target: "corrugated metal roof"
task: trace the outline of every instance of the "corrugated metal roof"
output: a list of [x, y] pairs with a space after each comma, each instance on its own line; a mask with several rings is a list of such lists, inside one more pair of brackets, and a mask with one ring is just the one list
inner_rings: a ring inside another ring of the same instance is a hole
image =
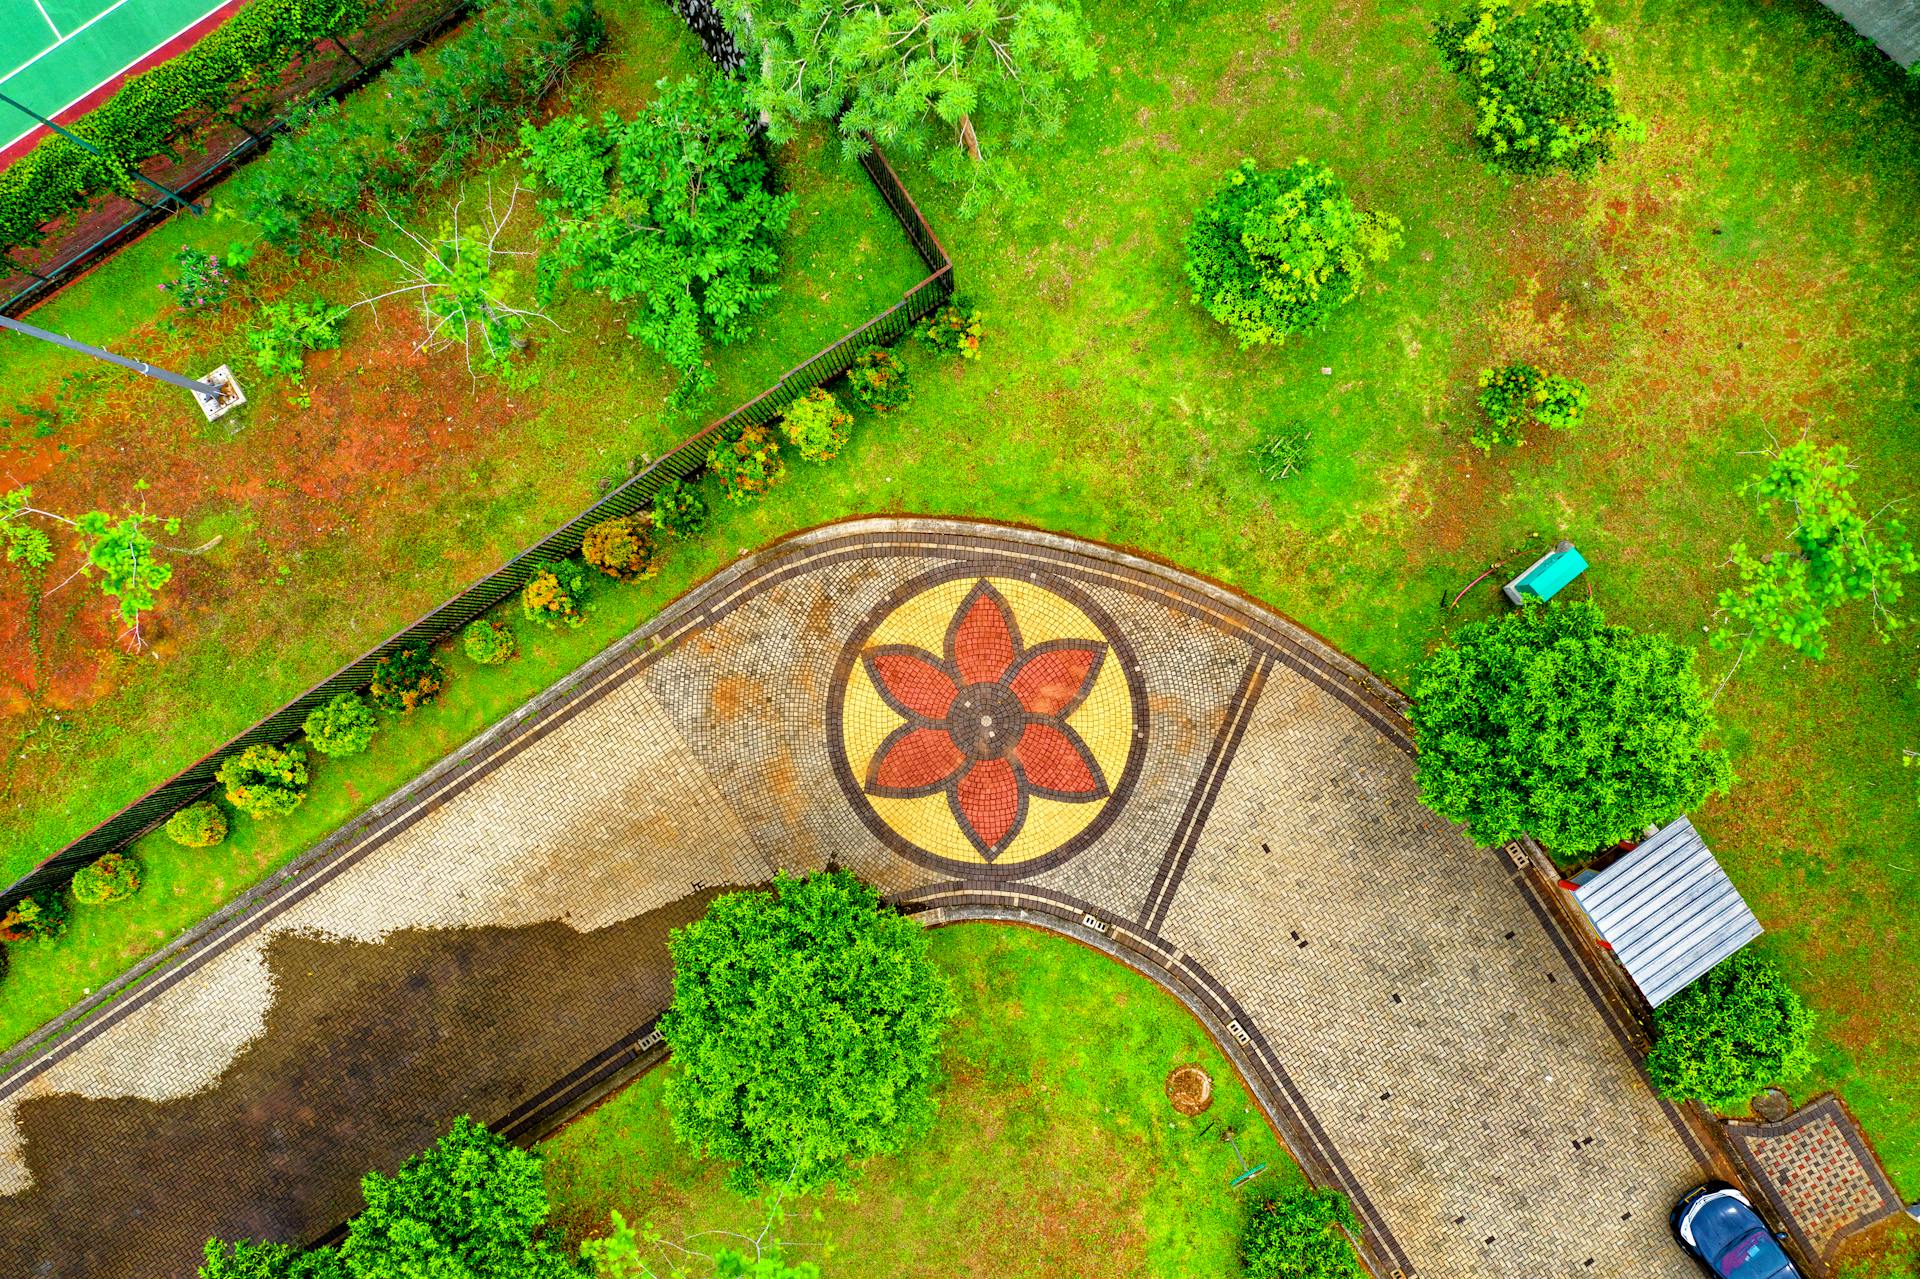
[[1764, 931], [1690, 821], [1683, 815], [1574, 892], [1580, 905], [1652, 1005], [1657, 1006]]
[[1828, 7], [1843, 17], [1863, 36], [1872, 41], [1900, 66], [1910, 68], [1920, 63], [1920, 0], [1825, 0]]

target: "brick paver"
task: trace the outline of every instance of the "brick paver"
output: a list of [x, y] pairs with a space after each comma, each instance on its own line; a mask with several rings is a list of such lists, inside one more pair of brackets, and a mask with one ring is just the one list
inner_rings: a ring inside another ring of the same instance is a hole
[[1903, 1205], [1850, 1114], [1833, 1094], [1827, 1094], [1776, 1123], [1731, 1123], [1728, 1133], [1743, 1159], [1756, 1174], [1759, 1185], [1809, 1253], [1829, 1259], [1846, 1235], [1900, 1213]]
[[286, 885], [0, 1084], [0, 1274], [188, 1275], [196, 1240], [212, 1233], [310, 1239], [351, 1210], [358, 1173], [390, 1165], [463, 1110], [531, 1136], [581, 1097], [658, 1056], [650, 1026], [669, 990], [663, 933], [717, 889], [835, 862], [929, 919], [1018, 918], [1072, 934], [1161, 979], [1222, 1039], [1303, 1164], [1356, 1197], [1379, 1275], [1686, 1277], [1663, 1218], [1675, 1194], [1704, 1175], [1672, 1114], [1655, 1101], [1509, 863], [1471, 845], [1415, 802], [1405, 727], [1390, 689], [1281, 618], [1177, 572], [1064, 538], [954, 522], [874, 519], [817, 530], [742, 561], [303, 861]]

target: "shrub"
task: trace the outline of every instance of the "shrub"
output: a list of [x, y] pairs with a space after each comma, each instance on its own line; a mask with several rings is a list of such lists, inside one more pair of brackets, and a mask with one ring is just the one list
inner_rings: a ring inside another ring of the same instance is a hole
[[582, 557], [588, 565], [616, 580], [630, 582], [652, 577], [659, 571], [656, 555], [656, 544], [649, 517], [642, 513], [602, 521], [588, 529], [582, 542]]
[[188, 847], [210, 847], [222, 843], [228, 835], [229, 825], [225, 812], [213, 800], [201, 800], [187, 806], [168, 819], [165, 828], [167, 836], [178, 844]]
[[1261, 170], [1249, 158], [1228, 174], [1198, 213], [1185, 238], [1186, 270], [1195, 301], [1239, 339], [1242, 347], [1282, 342], [1288, 334], [1321, 329], [1335, 310], [1356, 295], [1369, 263], [1383, 261], [1402, 241], [1399, 221], [1388, 214], [1359, 210], [1328, 167], [1302, 158], [1284, 170]]
[[1277, 482], [1303, 470], [1310, 458], [1311, 430], [1303, 426], [1287, 425], [1270, 432], [1262, 437], [1253, 450], [1253, 457], [1256, 467], [1267, 480]]
[[1477, 380], [1481, 390], [1478, 401], [1488, 423], [1485, 429], [1475, 432], [1470, 441], [1486, 453], [1496, 444], [1524, 444], [1523, 429], [1531, 421], [1552, 429], [1574, 431], [1581, 423], [1590, 395], [1584, 383], [1561, 375], [1548, 375], [1530, 364], [1512, 363], [1497, 369], [1482, 369]]
[[538, 263], [543, 303], [569, 274], [581, 285], [620, 302], [636, 302], [627, 330], [683, 375], [669, 402], [683, 406], [712, 387], [715, 375], [705, 363], [707, 331], [723, 345], [748, 335], [752, 316], [777, 290], [778, 244], [789, 223], [795, 197], [774, 192], [773, 173], [752, 134], [744, 86], [716, 71], [674, 82], [660, 81], [656, 99], [628, 124], [609, 112], [597, 124], [577, 115], [556, 120], [543, 129], [521, 128], [528, 166], [549, 193], [538, 200], [548, 249]]
[[107, 853], [77, 872], [72, 880], [71, 889], [75, 900], [84, 905], [99, 905], [123, 900], [136, 892], [141, 882], [138, 863], [131, 857], [120, 853]]
[[295, 810], [306, 798], [309, 777], [306, 752], [297, 745], [282, 747], [256, 743], [224, 762], [214, 776], [226, 786], [227, 799], [237, 809], [257, 819], [288, 814]]
[[1412, 679], [1412, 716], [1418, 744], [1416, 777], [1423, 801], [1443, 818], [1464, 823], [1473, 839], [1488, 847], [1530, 833], [1557, 858], [1570, 861], [1670, 818], [1731, 785], [1732, 773], [1725, 753], [1705, 744], [1718, 725], [1695, 672], [1693, 651], [1662, 636], [1607, 623], [1591, 601], [1529, 605], [1499, 620], [1470, 624], [1419, 665]]
[[463, 632], [463, 647], [467, 657], [481, 665], [490, 666], [503, 664], [514, 656], [517, 650], [517, 639], [509, 627], [496, 620], [481, 618], [470, 623]]
[[304, 1251], [282, 1243], [239, 1241], [230, 1244], [209, 1238], [205, 1246], [198, 1279], [349, 1279], [335, 1248], [325, 1247]]
[[337, 99], [325, 98], [298, 105], [267, 155], [246, 166], [234, 181], [234, 202], [267, 243], [296, 259], [311, 248], [326, 256], [337, 253], [348, 241], [341, 229], [363, 221], [367, 196], [371, 191], [390, 199], [399, 195], [411, 176], [394, 149], [393, 134], [382, 115], [362, 111], [348, 112]]
[[825, 463], [837, 456], [850, 440], [853, 415], [840, 408], [833, 394], [816, 387], [787, 407], [781, 421], [783, 430], [789, 441], [794, 444], [804, 460]]
[[398, 1279], [402, 1276], [493, 1277], [500, 1279], [579, 1279], [580, 1271], [554, 1244], [540, 1237], [550, 1209], [540, 1157], [515, 1147], [464, 1115], [455, 1120], [449, 1133], [425, 1151], [405, 1161], [392, 1177], [371, 1171], [361, 1181], [365, 1208], [350, 1221], [339, 1251], [347, 1272], [362, 1279]]
[[377, 720], [373, 710], [357, 693], [342, 693], [310, 711], [303, 724], [306, 737], [315, 750], [328, 757], [338, 758], [360, 753], [369, 746], [377, 728]]
[[1242, 1241], [1243, 1270], [1248, 1279], [1365, 1279], [1366, 1273], [1348, 1236], [1357, 1236], [1362, 1228], [1346, 1197], [1333, 1189], [1300, 1188], [1256, 1203], [1248, 1219]]
[[70, 912], [64, 893], [56, 889], [46, 889], [21, 899], [0, 918], [0, 941], [15, 942], [30, 940], [44, 942], [55, 940], [67, 930]]
[[984, 330], [982, 313], [957, 298], [930, 315], [918, 331], [923, 341], [939, 352], [956, 353], [967, 359], [977, 358]]
[[586, 585], [584, 568], [569, 561], [538, 565], [522, 589], [522, 611], [527, 620], [550, 629], [562, 623], [576, 628], [584, 622], [584, 616], [578, 604]]
[[403, 714], [433, 701], [444, 688], [445, 670], [427, 646], [399, 650], [377, 661], [368, 695], [375, 707], [390, 713]]
[[708, 451], [707, 466], [720, 480], [726, 500], [739, 503], [764, 494], [785, 477], [786, 467], [779, 457], [780, 446], [772, 428], [766, 425], [747, 424], [729, 437], [718, 438]]
[[1447, 67], [1468, 81], [1479, 111], [1473, 130], [1497, 166], [1523, 174], [1538, 174], [1557, 167], [1581, 177], [1612, 156], [1615, 139], [1638, 137], [1640, 124], [1619, 112], [1609, 81], [1612, 69], [1608, 56], [1587, 49], [1580, 38], [1594, 18], [1593, 0], [1541, 0], [1523, 13], [1514, 13], [1510, 0], [1475, 0], [1459, 18], [1435, 24], [1434, 40]]
[[189, 310], [216, 310], [227, 300], [234, 282], [234, 276], [245, 253], [245, 249], [230, 249], [227, 259], [228, 265], [223, 267], [221, 258], [193, 246], [182, 246], [173, 257], [180, 276], [176, 280], [160, 283], [160, 290], [172, 293], [182, 308]]
[[666, 482], [655, 494], [650, 515], [655, 529], [670, 535], [683, 538], [692, 537], [704, 530], [710, 519], [709, 505], [696, 486], [679, 479], [673, 479]]
[[283, 302], [264, 304], [260, 311], [266, 327], [253, 329], [247, 336], [254, 360], [263, 373], [287, 375], [297, 381], [303, 370], [305, 353], [340, 347], [339, 325], [350, 309], [321, 301]]
[[890, 349], [880, 346], [869, 346], [858, 354], [848, 374], [849, 386], [856, 398], [876, 412], [885, 413], [905, 406], [911, 400], [911, 387], [906, 366]]
[[937, 1068], [941, 1035], [958, 1007], [946, 979], [928, 958], [926, 930], [881, 904], [876, 891], [843, 871], [797, 879], [780, 874], [771, 892], [733, 892], [715, 899], [702, 919], [671, 933], [675, 998], [659, 1024], [676, 1062], [665, 1096], [676, 1136], [708, 1154], [736, 1161], [735, 1185], [783, 1181], [796, 1193], [843, 1177], [845, 1160], [896, 1152], [932, 1118], [930, 1087]]
[[1722, 1110], [1739, 1108], [1769, 1085], [1796, 1083], [1811, 1071], [1814, 1061], [1810, 1046], [1815, 1019], [1772, 962], [1750, 948], [1733, 954], [1656, 1009], [1657, 1039], [1647, 1058], [1647, 1068], [1657, 1090], [1673, 1100], [1699, 1100]]

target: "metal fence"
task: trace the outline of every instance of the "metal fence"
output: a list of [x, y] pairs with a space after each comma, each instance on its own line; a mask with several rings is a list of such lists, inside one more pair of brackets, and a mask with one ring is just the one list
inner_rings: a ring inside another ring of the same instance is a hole
[[[341, 97], [368, 82], [402, 54], [435, 38], [475, 9], [475, 0], [387, 0], [359, 30], [323, 42], [271, 84], [243, 90], [228, 115], [218, 123], [174, 142], [179, 155], [154, 157], [139, 167], [143, 175], [196, 202], [242, 163], [261, 152], [287, 124], [297, 103], [315, 96]], [[99, 260], [175, 215], [178, 209], [162, 199], [115, 194], [100, 197], [70, 219], [65, 219], [36, 247], [15, 249], [0, 258], [0, 313], [18, 316], [94, 266]]]
[[370, 683], [376, 662], [390, 654], [436, 641], [454, 632], [519, 591], [539, 564], [576, 555], [588, 528], [604, 520], [649, 509], [655, 494], [667, 483], [702, 471], [711, 441], [733, 429], [772, 420], [798, 397], [847, 370], [863, 347], [897, 341], [953, 294], [954, 271], [950, 257], [877, 146], [861, 163], [930, 272], [895, 303], [790, 370], [764, 392], [679, 442], [664, 455], [525, 551], [90, 830], [0, 892], [0, 913], [24, 896], [46, 887], [62, 887], [79, 867], [142, 836], [213, 787], [215, 772], [226, 759], [253, 744], [283, 742], [297, 735], [308, 712], [337, 693], [363, 691]]

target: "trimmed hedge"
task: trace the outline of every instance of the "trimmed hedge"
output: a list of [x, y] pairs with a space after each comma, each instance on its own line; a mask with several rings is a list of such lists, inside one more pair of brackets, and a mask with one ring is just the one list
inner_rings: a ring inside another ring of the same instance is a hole
[[379, 0], [255, 0], [184, 53], [128, 80], [111, 98], [69, 128], [95, 146], [103, 153], [93, 156], [58, 135], [46, 137], [31, 151], [0, 173], [0, 252], [39, 243], [42, 225], [84, 208], [96, 195], [131, 192], [138, 166], [155, 155], [172, 155], [169, 144], [228, 105], [238, 90], [274, 78], [317, 41], [359, 27]]

